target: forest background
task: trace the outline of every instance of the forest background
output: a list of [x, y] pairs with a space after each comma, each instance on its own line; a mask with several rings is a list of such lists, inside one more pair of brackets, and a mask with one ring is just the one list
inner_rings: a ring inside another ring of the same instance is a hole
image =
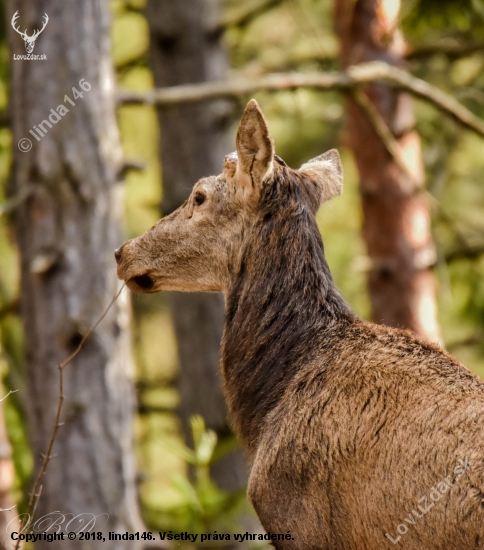
[[[221, 172], [224, 155], [234, 150], [238, 119], [248, 98], [256, 97], [268, 121], [278, 154], [293, 168], [335, 146], [340, 152], [345, 170], [344, 194], [321, 208], [318, 219], [331, 272], [344, 297], [361, 317], [409, 329], [440, 343], [474, 372], [484, 378], [484, 73], [484, 1], [410, 0], [400, 3], [395, 0], [197, 0], [89, 0], [81, 7], [72, 2], [13, 0], [0, 5], [0, 363], [4, 392], [18, 390], [0, 403], [0, 508], [18, 507], [5, 514], [3, 526], [20, 512], [28, 512], [33, 480], [45, 463], [48, 471], [33, 495], [37, 518], [51, 512], [110, 514], [105, 530], [149, 529], [200, 532], [258, 529], [245, 496], [246, 470], [237, 441], [227, 422], [218, 370], [218, 349], [223, 321], [223, 300], [220, 296], [169, 294], [129, 297], [126, 290], [92, 341], [65, 370], [65, 402], [51, 462], [41, 460], [50, 439], [58, 401], [58, 364], [75, 349], [117, 290], [113, 252], [126, 238], [136, 237], [183, 202], [199, 177]], [[28, 134], [77, 86], [84, 78], [90, 85], [71, 112], [38, 142]], [[14, 61], [13, 54], [25, 54], [23, 41], [9, 23], [18, 9], [22, 29], [41, 28], [44, 12], [50, 21], [37, 40], [34, 53], [47, 53], [47, 62]], [[385, 63], [383, 76], [372, 76], [346, 81], [351, 66], [371, 62]], [[17, 142], [29, 135], [33, 150], [21, 151]], [[164, 95], [151, 90], [183, 85]], [[222, 91], [210, 82], [229, 82]], [[329, 81], [319, 81], [315, 76], [333, 75]], [[405, 80], [408, 73], [420, 80]]]

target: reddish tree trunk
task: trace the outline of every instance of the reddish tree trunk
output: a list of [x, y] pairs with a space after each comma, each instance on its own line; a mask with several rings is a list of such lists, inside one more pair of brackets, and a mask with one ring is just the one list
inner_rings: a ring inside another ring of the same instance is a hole
[[[429, 209], [419, 189], [424, 178], [419, 137], [414, 129], [414, 118], [410, 96], [375, 82], [364, 89], [371, 103], [386, 123], [399, 145], [402, 159], [408, 166], [408, 172], [403, 170], [388, 151], [367, 115], [353, 99], [349, 97], [347, 108], [350, 146], [354, 154], [359, 171], [363, 210], [363, 233], [371, 263], [369, 286], [373, 321], [396, 327], [407, 328], [430, 340], [439, 340], [439, 331], [436, 317], [435, 280], [430, 267], [434, 260], [434, 248], [430, 231]], [[336, 29], [340, 42], [340, 58], [343, 66], [378, 60], [401, 66], [404, 42], [398, 27], [399, 2], [391, 0], [335, 0]]]

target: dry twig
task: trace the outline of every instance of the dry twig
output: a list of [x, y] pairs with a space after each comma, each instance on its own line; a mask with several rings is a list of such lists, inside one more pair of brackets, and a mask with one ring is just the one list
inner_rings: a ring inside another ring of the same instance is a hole
[[[126, 286], [123, 284], [121, 288], [113, 298], [100, 316], [84, 335], [76, 350], [66, 359], [58, 365], [59, 377], [59, 396], [55, 418], [50, 439], [46, 451], [42, 456], [42, 463], [33, 485], [26, 512], [26, 518], [34, 517], [43, 487], [41, 483], [46, 471], [49, 462], [52, 457], [51, 453], [57, 434], [59, 427], [61, 427], [60, 418], [64, 401], [63, 384], [63, 370], [79, 353], [90, 335], [104, 318], [119, 296]], [[16, 541], [15, 550], [18, 550], [20, 543], [20, 538]]]
[[118, 102], [125, 104], [147, 104], [165, 107], [185, 103], [249, 95], [262, 90], [269, 91], [291, 90], [299, 88], [310, 88], [318, 90], [334, 90], [349, 91], [358, 85], [378, 81], [384, 82], [393, 87], [404, 90], [421, 99], [426, 101], [453, 118], [460, 124], [484, 138], [484, 122], [450, 95], [429, 83], [412, 75], [403, 69], [378, 61], [348, 67], [347, 71], [320, 73], [287, 73], [271, 74], [255, 79], [237, 79], [224, 81], [182, 85], [158, 89], [145, 93], [122, 91], [118, 92]]
[[14, 393], [18, 392], [18, 389], [14, 390], [10, 390], [4, 397], [0, 399], [0, 403], [1, 402], [7, 398], [9, 396]]
[[420, 188], [424, 184], [423, 179], [418, 177], [411, 169], [405, 161], [403, 157], [401, 147], [386, 123], [382, 116], [371, 102], [366, 94], [359, 88], [355, 88], [352, 93], [353, 98], [355, 101], [364, 112], [390, 155], [399, 168], [410, 178], [415, 188]]

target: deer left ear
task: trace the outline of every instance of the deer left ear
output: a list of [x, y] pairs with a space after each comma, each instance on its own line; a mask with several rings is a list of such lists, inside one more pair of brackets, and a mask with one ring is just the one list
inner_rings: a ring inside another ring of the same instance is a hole
[[343, 186], [343, 169], [339, 154], [336, 149], [331, 149], [325, 153], [314, 158], [302, 165], [299, 171], [310, 177], [312, 181], [316, 183], [320, 191], [320, 204], [334, 197], [342, 194]]
[[269, 177], [273, 169], [274, 151], [274, 147], [272, 139], [270, 135], [267, 123], [256, 100], [250, 100], [245, 109], [238, 129], [236, 143], [238, 160], [236, 172], [237, 181], [246, 188], [257, 188]]

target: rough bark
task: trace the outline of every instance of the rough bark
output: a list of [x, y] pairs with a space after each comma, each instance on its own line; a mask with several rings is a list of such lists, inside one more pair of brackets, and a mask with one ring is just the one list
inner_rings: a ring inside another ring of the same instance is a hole
[[[195, 0], [189, 3], [176, 0], [148, 0], [147, 17], [150, 25], [151, 43], [151, 61], [156, 87], [163, 87], [181, 84], [221, 80], [226, 77], [228, 66], [227, 54], [222, 44], [219, 24], [217, 0]], [[171, 297], [173, 315], [180, 357], [179, 386], [181, 398], [179, 412], [185, 432], [189, 438], [189, 418], [195, 414], [201, 414], [205, 419], [207, 426], [216, 431], [220, 439], [224, 439], [229, 433], [219, 371], [219, 352], [223, 323], [224, 303], [221, 295], [174, 293]], [[163, 213], [168, 214], [184, 202], [198, 178], [221, 173], [224, 156], [235, 148], [230, 140], [229, 127], [232, 111], [231, 104], [224, 100], [176, 106], [158, 112], [161, 131], [160, 153], [163, 175]], [[213, 478], [223, 487], [230, 490], [243, 485], [246, 480], [246, 471], [238, 452], [213, 466]]]
[[[374, 321], [392, 326], [410, 329], [431, 340], [439, 340], [439, 331], [436, 318], [435, 281], [430, 267], [436, 259], [431, 235], [429, 209], [421, 192], [424, 177], [419, 137], [414, 128], [414, 116], [410, 97], [407, 93], [395, 90], [384, 84], [374, 83], [366, 86], [364, 92], [397, 141], [401, 157], [409, 169], [403, 170], [377, 133], [367, 113], [350, 97], [347, 104], [348, 124], [348, 140], [358, 166], [363, 209], [363, 235], [371, 262], [371, 266], [368, 280]], [[399, 3], [388, 0], [335, 0], [336, 29], [340, 42], [340, 58], [343, 66], [372, 61], [383, 61], [397, 66], [401, 65], [405, 50], [403, 38], [397, 26], [398, 21]]]
[[[115, 80], [110, 58], [108, 1], [11, 0], [8, 5], [8, 18], [19, 9], [21, 29], [40, 29], [43, 13], [51, 19], [35, 45], [34, 54], [46, 54], [46, 61], [11, 60], [12, 85], [11, 98], [14, 143], [13, 194], [21, 193], [29, 186], [32, 190], [15, 211], [14, 221], [21, 262], [21, 312], [25, 333], [26, 404], [30, 439], [37, 468], [50, 436], [58, 397], [58, 364], [74, 350], [88, 327], [93, 324], [118, 288], [113, 251], [122, 241], [122, 187], [120, 179], [122, 157], [115, 115]], [[132, 445], [132, 427], [134, 404], [129, 334], [129, 313], [126, 295], [122, 296], [64, 373], [64, 405], [63, 420], [44, 481], [36, 518], [58, 511], [67, 516], [62, 527], [77, 514], [102, 514], [96, 521], [95, 530], [125, 532], [140, 529]], [[37, 542], [36, 548], [50, 548], [58, 543], [65, 550], [77, 548], [132, 548], [134, 543], [110, 542], [89, 541]], [[60, 104], [69, 110], [54, 123], [44, 125], [44, 135], [39, 141], [28, 131], [46, 120]], [[10, 28], [10, 54], [26, 54], [22, 38]], [[16, 144], [23, 138], [29, 138], [33, 144], [30, 151], [23, 153]], [[90, 91], [82, 91], [81, 78], [91, 85]], [[76, 519], [66, 531], [79, 529], [80, 523]], [[83, 93], [83, 97], [74, 98], [73, 86]], [[64, 99], [67, 94], [75, 105]]]

